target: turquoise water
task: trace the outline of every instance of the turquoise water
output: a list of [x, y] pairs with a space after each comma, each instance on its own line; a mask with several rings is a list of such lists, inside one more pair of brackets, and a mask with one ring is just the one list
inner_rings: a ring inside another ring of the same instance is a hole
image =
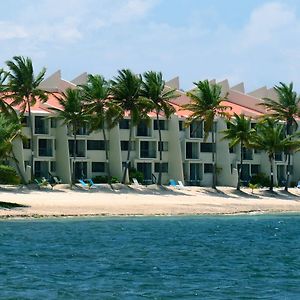
[[300, 215], [278, 215], [274, 216], [208, 217], [190, 217], [118, 218], [0, 221], [0, 299], [300, 299]]

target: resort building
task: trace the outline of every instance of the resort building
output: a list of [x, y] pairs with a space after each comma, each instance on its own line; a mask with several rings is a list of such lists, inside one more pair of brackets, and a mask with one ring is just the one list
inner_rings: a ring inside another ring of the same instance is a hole
[[[184, 122], [191, 112], [182, 109], [182, 105], [188, 103], [189, 99], [184, 92], [179, 89], [179, 78], [166, 82], [169, 87], [176, 88], [180, 96], [171, 101], [176, 111], [168, 120], [162, 114], [159, 121], [162, 132], [162, 143], [159, 143], [157, 119], [154, 113], [149, 114], [150, 122], [142, 122], [134, 128], [133, 142], [129, 146], [129, 117], [125, 117], [122, 121], [108, 132], [109, 162], [105, 157], [105, 146], [102, 132], [91, 132], [86, 128], [78, 129], [75, 170], [75, 178], [90, 178], [107, 175], [107, 169], [109, 164], [111, 175], [121, 180], [128, 147], [132, 149], [130, 160], [131, 167], [143, 173], [145, 184], [154, 183], [158, 177], [159, 163], [159, 148], [163, 150], [162, 163], [162, 181], [165, 185], [171, 179], [180, 180], [188, 185], [210, 186], [212, 182], [212, 152], [215, 147], [211, 142], [211, 133], [205, 142], [204, 139], [203, 124], [194, 124], [186, 128]], [[31, 109], [34, 132], [34, 158], [33, 169], [35, 177], [49, 177], [49, 173], [58, 176], [66, 183], [70, 183], [71, 179], [74, 143], [72, 134], [69, 128], [56, 118], [51, 108], [61, 108], [55, 94], [62, 92], [67, 88], [85, 83], [87, 76], [86, 72], [71, 81], [62, 80], [60, 71], [58, 71], [42, 82], [40, 87], [53, 92], [46, 103], [37, 102]], [[256, 104], [263, 102], [262, 97], [269, 97], [275, 99], [276, 95], [273, 89], [261, 88], [250, 93], [245, 93], [243, 82], [230, 88], [228, 80], [217, 83], [222, 86], [223, 95], [227, 94], [227, 100], [223, 104], [233, 107], [230, 113], [242, 114], [253, 117], [253, 126], [255, 126], [255, 118], [265, 113], [264, 109]], [[215, 122], [216, 138], [217, 144], [216, 149], [217, 185], [235, 186], [237, 181], [237, 168], [240, 163], [240, 147], [229, 148], [229, 141], [223, 139], [222, 131], [226, 129], [226, 124], [223, 118], [217, 118]], [[242, 180], [247, 181], [253, 175], [261, 172], [269, 175], [269, 163], [267, 155], [263, 152], [245, 149], [243, 153], [244, 165], [242, 171]], [[31, 158], [30, 141], [24, 142], [17, 140], [14, 145], [14, 152], [18, 160], [21, 172], [30, 179], [30, 162]], [[274, 171], [276, 181], [280, 183], [285, 177], [286, 161], [284, 153], [277, 153]], [[292, 158], [293, 170], [291, 176], [291, 181], [297, 181], [300, 177], [300, 168], [294, 167], [300, 164], [300, 154], [294, 154]], [[29, 138], [28, 113], [23, 120], [23, 133]]]

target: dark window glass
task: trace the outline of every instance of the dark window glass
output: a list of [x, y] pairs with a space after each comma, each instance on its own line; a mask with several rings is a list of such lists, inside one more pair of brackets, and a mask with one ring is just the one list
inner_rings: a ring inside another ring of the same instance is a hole
[[22, 116], [21, 119], [21, 123], [23, 127], [28, 127], [29, 125], [29, 117], [27, 116]]
[[104, 140], [88, 140], [87, 143], [87, 150], [105, 150], [105, 144]]
[[204, 173], [213, 173], [213, 164], [204, 164]]
[[[167, 121], [165, 120], [159, 120], [160, 129], [163, 130], [167, 130]], [[158, 121], [156, 120], [154, 120], [154, 130], [158, 130]]]
[[183, 121], [179, 121], [179, 131], [184, 131], [185, 130], [184, 126], [184, 122]]
[[259, 173], [260, 169], [260, 165], [254, 164], [252, 164], [251, 167], [251, 173], [252, 175], [257, 174]]
[[103, 162], [92, 162], [92, 172], [105, 172], [105, 163]]
[[202, 138], [203, 136], [203, 122], [199, 122], [197, 121], [190, 124], [190, 138]]
[[[162, 163], [161, 165], [161, 169], [163, 173], [167, 173], [168, 171], [168, 163]], [[155, 172], [157, 172], [158, 174], [159, 170], [159, 163], [155, 163]]]
[[55, 161], [51, 161], [50, 166], [51, 173], [52, 172], [56, 172], [56, 162]]
[[129, 120], [128, 119], [124, 119], [120, 121], [119, 124], [119, 128], [122, 129], [129, 129]]
[[201, 143], [201, 152], [213, 152], [213, 144], [211, 143]]
[[[129, 141], [121, 141], [121, 151], [128, 151]], [[135, 150], [135, 144], [132, 140], [131, 145], [131, 150]]]
[[51, 118], [51, 128], [56, 128], [57, 126], [57, 122], [56, 118]]

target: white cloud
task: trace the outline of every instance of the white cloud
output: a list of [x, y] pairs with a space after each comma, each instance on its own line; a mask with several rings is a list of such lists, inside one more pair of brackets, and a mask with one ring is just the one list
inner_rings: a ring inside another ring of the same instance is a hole
[[252, 12], [248, 23], [243, 29], [241, 33], [242, 37], [242, 45], [245, 47], [255, 46], [271, 42], [271, 43], [275, 40], [282, 37], [282, 35], [289, 35], [295, 30], [299, 31], [299, 21], [296, 16], [294, 11], [286, 5], [279, 2], [271, 2], [263, 5], [259, 7]]
[[8, 22], [0, 21], [0, 40], [5, 40], [14, 39], [25, 38], [29, 36], [28, 33], [24, 27], [13, 23], [12, 22]]

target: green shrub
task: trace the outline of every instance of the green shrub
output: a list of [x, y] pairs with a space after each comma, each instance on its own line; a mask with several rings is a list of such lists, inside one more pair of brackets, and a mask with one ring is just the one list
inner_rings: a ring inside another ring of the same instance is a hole
[[250, 183], [254, 185], [257, 184], [260, 186], [265, 187], [270, 187], [270, 178], [264, 173], [259, 173], [257, 174], [252, 176], [250, 182]]
[[142, 172], [136, 170], [135, 168], [131, 168], [129, 171], [129, 178], [131, 182], [132, 180], [132, 178], [136, 178], [138, 182], [142, 183], [144, 180], [144, 176]]
[[[109, 181], [109, 180], [108, 176], [102, 176], [98, 175], [100, 176], [96, 176], [93, 178], [92, 179], [94, 183], [108, 183]], [[119, 182], [117, 178], [112, 176], [111, 179], [111, 183], [117, 183]]]
[[20, 184], [21, 180], [20, 176], [19, 176], [14, 168], [10, 166], [4, 165], [0, 165], [0, 184], [11, 184], [16, 185]]

